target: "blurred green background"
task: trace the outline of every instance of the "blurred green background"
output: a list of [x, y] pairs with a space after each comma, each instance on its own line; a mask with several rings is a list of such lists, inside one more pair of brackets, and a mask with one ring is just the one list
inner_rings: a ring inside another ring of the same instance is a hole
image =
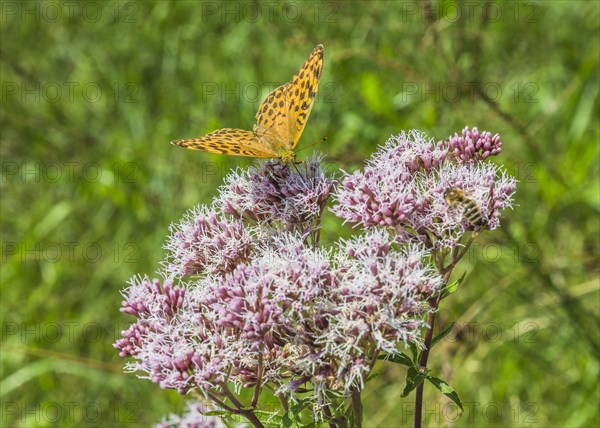
[[[506, 212], [501, 230], [483, 233], [456, 273], [469, 272], [462, 290], [444, 303], [439, 314], [440, 327], [456, 320], [459, 327], [430, 357], [431, 369], [457, 389], [466, 407], [461, 419], [447, 399], [429, 386], [425, 390], [425, 426], [598, 426], [599, 422], [599, 124], [599, 2], [578, 1], [492, 2], [335, 1], [325, 2], [15, 2], [1, 2], [1, 138], [2, 190], [1, 321], [1, 426], [148, 426], [183, 408], [185, 398], [121, 371], [124, 362], [111, 345], [133, 318], [120, 313], [120, 291], [133, 273], [153, 274], [162, 258], [167, 226], [198, 202], [208, 202], [231, 167], [250, 165], [251, 160], [187, 151], [167, 144], [171, 139], [195, 137], [222, 126], [251, 129], [258, 103], [272, 88], [289, 80], [318, 42], [325, 46], [325, 66], [319, 94], [299, 147], [307, 147], [327, 136], [327, 142], [299, 151], [300, 159], [315, 150], [325, 153], [330, 167], [353, 171], [392, 134], [416, 127], [439, 141], [469, 125], [501, 134], [505, 149], [497, 160], [519, 179], [515, 210]], [[379, 365], [380, 375], [364, 391], [365, 426], [412, 426], [412, 396], [402, 400], [403, 369]], [[324, 220], [326, 240], [351, 234], [330, 212]]]

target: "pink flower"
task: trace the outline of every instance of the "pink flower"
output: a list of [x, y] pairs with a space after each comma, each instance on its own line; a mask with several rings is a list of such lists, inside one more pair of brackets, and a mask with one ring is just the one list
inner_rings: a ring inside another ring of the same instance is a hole
[[[486, 228], [492, 230], [499, 226], [500, 211], [512, 206], [512, 198], [516, 185], [515, 179], [506, 175], [498, 165], [477, 160], [498, 152], [500, 148], [499, 137], [486, 132], [479, 135], [475, 129], [470, 133], [467, 128], [462, 139], [457, 138], [448, 143], [434, 143], [422, 133], [413, 131], [392, 138], [367, 161], [364, 170], [347, 174], [332, 197], [337, 202], [331, 209], [336, 215], [353, 224], [367, 228], [380, 227], [393, 229], [398, 241], [425, 242], [430, 248], [451, 247], [457, 244], [463, 234], [475, 227], [464, 216], [464, 208], [449, 206], [443, 195], [447, 188], [456, 187], [462, 190], [466, 198], [474, 203]], [[473, 145], [477, 151], [459, 149]], [[473, 156], [466, 157], [467, 152]]]
[[256, 167], [251, 167], [246, 170], [237, 170], [228, 175], [225, 179], [225, 185], [220, 188], [217, 204], [225, 214], [238, 218], [243, 218], [273, 229], [296, 231], [307, 233], [314, 230], [330, 194], [334, 182], [321, 167], [321, 159], [316, 157], [299, 165], [290, 166], [278, 163], [263, 163]]
[[444, 142], [449, 146], [449, 152], [455, 160], [461, 163], [473, 162], [479, 160], [483, 160], [491, 156], [495, 156], [500, 153], [502, 145], [499, 134], [492, 135], [489, 131], [483, 131], [480, 134], [476, 126], [471, 131], [467, 125], [463, 130], [460, 136], [456, 133], [449, 138], [448, 142]]
[[249, 260], [252, 254], [252, 239], [250, 233], [240, 220], [225, 217], [205, 207], [199, 206], [187, 212], [179, 224], [171, 225], [170, 229], [171, 233], [164, 248], [167, 250], [167, 270], [176, 276], [183, 276], [203, 273], [222, 274], [232, 271], [236, 266]]

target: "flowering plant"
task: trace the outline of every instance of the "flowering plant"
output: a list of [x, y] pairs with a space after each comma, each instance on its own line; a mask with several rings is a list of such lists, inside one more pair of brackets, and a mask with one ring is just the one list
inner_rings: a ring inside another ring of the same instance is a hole
[[[479, 232], [499, 228], [501, 210], [510, 207], [516, 181], [486, 159], [501, 152], [500, 136], [467, 128], [447, 141], [435, 143], [417, 130], [391, 137], [367, 162], [364, 169], [335, 179], [324, 171], [321, 158], [315, 157], [300, 164], [263, 163], [230, 173], [210, 206], [199, 206], [189, 211], [178, 224], [172, 225], [165, 248], [167, 256], [159, 272], [162, 280], [136, 275], [124, 291], [123, 311], [137, 318], [115, 344], [121, 356], [133, 358], [125, 367], [167, 388], [195, 395], [204, 402], [192, 404], [183, 418], [174, 416], [158, 425], [221, 426], [241, 417], [257, 428], [267, 425], [300, 426], [327, 423], [331, 426], [362, 426], [361, 393], [372, 376], [376, 361], [383, 360], [408, 366], [404, 396], [417, 388], [415, 422], [419, 427], [423, 384], [426, 379], [461, 407], [461, 400], [452, 388], [426, 370], [430, 349], [448, 330], [433, 338], [435, 315], [441, 300], [455, 291], [460, 281], [450, 282], [450, 274]], [[335, 202], [329, 210], [361, 231], [352, 238], [335, 242], [326, 248], [320, 243], [321, 217], [330, 198]], [[279, 401], [275, 409], [265, 410], [262, 403], [271, 398]]]

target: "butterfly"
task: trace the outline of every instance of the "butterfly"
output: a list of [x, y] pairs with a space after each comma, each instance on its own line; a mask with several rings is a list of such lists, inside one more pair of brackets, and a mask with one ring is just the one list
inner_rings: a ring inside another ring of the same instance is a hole
[[296, 154], [294, 150], [303, 132], [314, 102], [322, 72], [324, 53], [324, 47], [320, 44], [313, 49], [308, 58], [299, 70], [290, 81], [272, 91], [261, 104], [256, 115], [256, 122], [252, 131], [230, 128], [218, 129], [202, 137], [196, 138], [175, 140], [170, 143], [181, 147], [213, 153], [260, 158], [276, 158], [287, 164], [294, 162]]

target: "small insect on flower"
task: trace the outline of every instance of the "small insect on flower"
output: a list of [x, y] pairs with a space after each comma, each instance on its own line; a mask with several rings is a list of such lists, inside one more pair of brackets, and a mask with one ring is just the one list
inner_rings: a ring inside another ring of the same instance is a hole
[[485, 226], [485, 222], [477, 205], [472, 199], [467, 198], [462, 190], [454, 186], [446, 189], [444, 193], [444, 198], [447, 204], [451, 207], [460, 207], [463, 211], [463, 215], [471, 225], [481, 227]]
[[213, 153], [260, 158], [275, 158], [286, 164], [294, 163], [296, 154], [295, 149], [302, 134], [313, 105], [322, 73], [324, 49], [320, 43], [313, 50], [306, 61], [290, 82], [284, 84], [270, 93], [260, 106], [256, 116], [256, 123], [252, 131], [248, 131], [240, 129], [227, 128], [216, 130], [205, 136], [197, 138], [176, 140], [170, 143], [185, 148]]

